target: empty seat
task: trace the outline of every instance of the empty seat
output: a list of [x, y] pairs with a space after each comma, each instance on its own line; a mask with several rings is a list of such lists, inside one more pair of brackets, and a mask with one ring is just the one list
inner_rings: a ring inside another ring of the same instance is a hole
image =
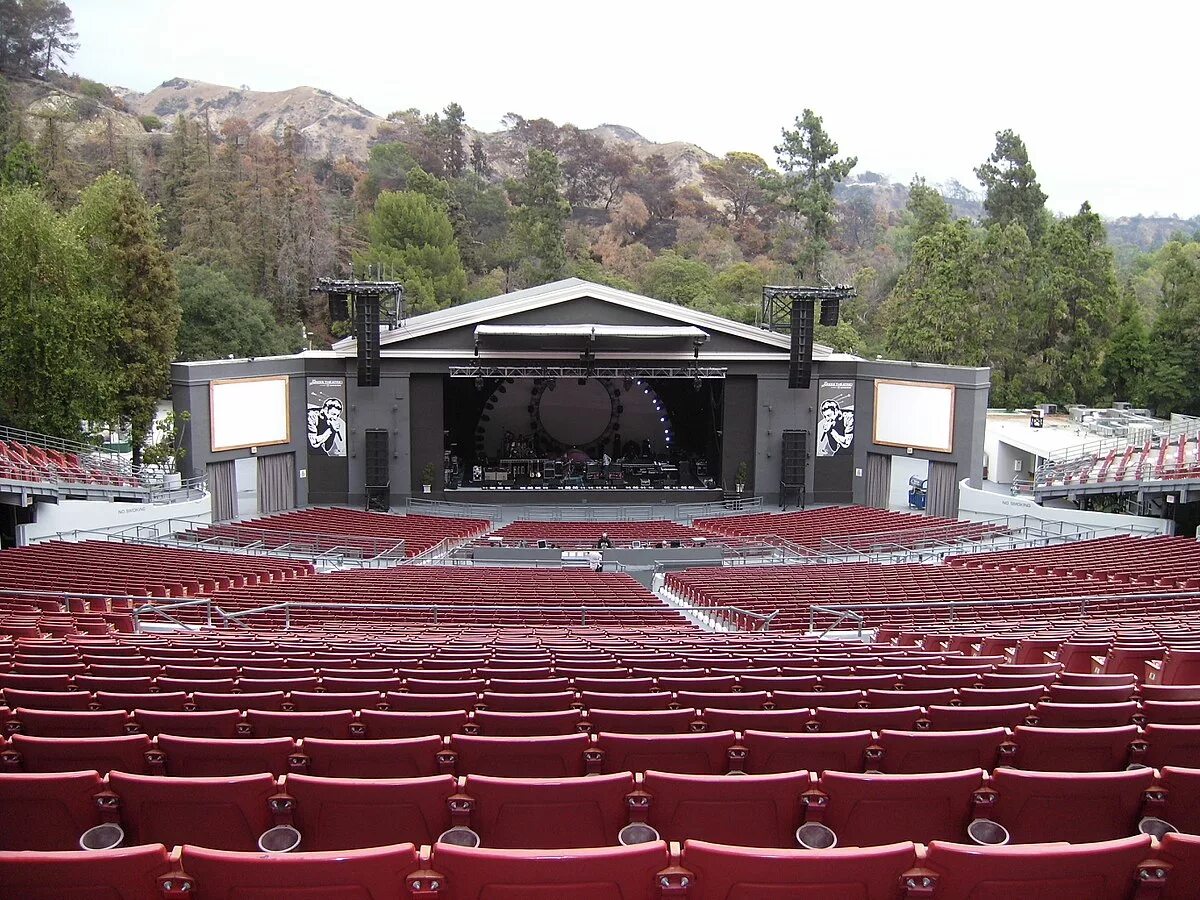
[[1164, 701], [1169, 702], [1200, 701], [1200, 685], [1159, 685], [1146, 683], [1141, 686], [1141, 693], [1143, 701]]
[[349, 710], [318, 712], [275, 712], [249, 709], [246, 714], [246, 721], [255, 737], [312, 737], [335, 739], [357, 736], [351, 727], [356, 721], [354, 714]]
[[96, 771], [74, 771], [54, 774], [3, 773], [0, 777], [0, 851], [28, 850], [46, 851], [79, 849], [79, 840], [84, 831], [100, 823], [96, 797], [106, 788]]
[[958, 691], [959, 702], [964, 706], [1009, 706], [1015, 704], [1033, 704], [1038, 702], [1045, 696], [1046, 690], [1043, 686], [1006, 688], [965, 688]]
[[1200, 836], [1200, 769], [1167, 766], [1161, 772], [1160, 784], [1166, 791], [1166, 804], [1162, 811], [1153, 814], [1167, 821], [1180, 831]]
[[631, 796], [635, 789], [633, 775], [625, 772], [586, 778], [548, 779], [504, 778], [468, 775], [463, 790], [473, 803], [469, 824], [481, 837], [481, 846], [491, 848], [536, 848], [551, 849], [617, 846], [619, 831], [629, 822]]
[[921, 864], [922, 873], [914, 878], [914, 886], [921, 884], [920, 878], [926, 874], [934, 880], [931, 896], [951, 898], [1059, 898], [1063, 900], [1125, 900], [1132, 896], [1140, 863], [1152, 856], [1149, 836], [1134, 836], [1117, 840], [1069, 845], [1059, 843], [1040, 846], [975, 847], [937, 841], [930, 845]]
[[11, 708], [23, 708], [35, 710], [86, 711], [90, 709], [92, 698], [87, 692], [81, 691], [64, 692], [60, 691], [34, 691], [7, 687], [4, 691], [4, 703]]
[[645, 693], [623, 693], [580, 691], [580, 701], [583, 707], [618, 710], [666, 710], [673, 701], [672, 693], [667, 692]]
[[776, 709], [812, 709], [817, 707], [857, 709], [864, 698], [863, 691], [853, 691], [823, 692], [796, 692], [780, 691], [774, 693], [772, 698]]
[[570, 710], [575, 702], [575, 694], [571, 691], [566, 691], [547, 693], [502, 693], [491, 691], [485, 691], [480, 696], [481, 708], [492, 711], [503, 712], [520, 712], [524, 711], [545, 712]]
[[690, 691], [678, 691], [676, 695], [677, 703], [682, 707], [701, 709], [715, 708], [726, 709], [762, 710], [770, 700], [769, 694], [764, 691], [736, 693], [730, 692], [718, 693]]
[[998, 793], [995, 809], [989, 816], [1009, 830], [1013, 843], [1042, 843], [1060, 841], [1075, 843], [1111, 840], [1136, 834], [1145, 794], [1154, 781], [1154, 771], [1149, 769], [1100, 773], [1063, 773], [1031, 772], [999, 767], [993, 774], [991, 785]]
[[652, 691], [654, 687], [654, 679], [650, 677], [613, 677], [609, 678], [593, 677], [574, 677], [572, 681], [577, 691], [585, 691], [619, 693], [647, 693]]
[[689, 897], [693, 900], [754, 900], [758, 898], [860, 898], [864, 900], [889, 900], [896, 897], [902, 874], [916, 865], [916, 847], [908, 842], [869, 848], [841, 848], [824, 851], [751, 849], [689, 840], [683, 847], [681, 866], [695, 876]]
[[96, 852], [59, 852], [35, 854], [0, 852], [0, 896], [32, 900], [61, 900], [65, 898], [101, 897], [116, 900], [162, 900], [158, 878], [170, 872], [172, 865], [165, 847], [161, 843]]
[[40, 737], [111, 737], [127, 733], [128, 716], [122, 711], [77, 711], [37, 710], [18, 708], [13, 710], [13, 718], [6, 726], [7, 731], [15, 729], [26, 735]]
[[848, 732], [825, 734], [794, 734], [747, 730], [743, 735], [739, 751], [745, 754], [741, 765], [746, 773], [757, 774], [778, 773], [805, 770], [820, 772], [827, 770], [862, 772], [866, 764], [868, 748], [874, 743], [871, 731]]
[[233, 695], [222, 693], [210, 693], [197, 691], [192, 694], [193, 703], [197, 711], [247, 710], [252, 709], [271, 711], [282, 711], [286, 696], [283, 691], [274, 691], [250, 693], [243, 692]]
[[579, 731], [583, 722], [582, 713], [576, 709], [566, 711], [510, 713], [505, 712], [477, 711], [473, 720], [480, 734], [491, 736], [531, 736], [566, 735]]
[[1145, 737], [1148, 747], [1144, 760], [1145, 764], [1157, 769], [1166, 766], [1200, 768], [1200, 725], [1163, 725], [1151, 723], [1145, 726]]
[[291, 769], [289, 760], [296, 751], [296, 744], [291, 738], [239, 739], [213, 739], [164, 735], [158, 737], [158, 748], [163, 754], [166, 775], [180, 777], [210, 777], [255, 774], [266, 772], [276, 776], [287, 774]]
[[339, 693], [331, 692], [317, 693], [305, 691], [291, 690], [289, 698], [294, 710], [298, 712], [308, 712], [342, 710], [377, 710], [383, 702], [383, 695], [379, 692], [371, 692]]
[[292, 775], [285, 778], [284, 791], [294, 803], [292, 824], [301, 832], [300, 851], [347, 850], [409, 842], [420, 845], [431, 844], [451, 826], [450, 797], [456, 793], [456, 779], [450, 775], [402, 779], [342, 779]]
[[358, 900], [393, 900], [405, 890], [406, 879], [418, 868], [417, 851], [410, 843], [355, 851], [307, 852], [265, 855], [257, 852], [228, 852], [192, 846], [183, 847], [181, 857], [189, 888], [199, 895], [221, 898], [253, 897], [257, 900], [294, 900], [299, 897], [343, 897]]
[[270, 808], [270, 800], [277, 791], [276, 780], [269, 774], [215, 778], [168, 778], [139, 776], [112, 771], [109, 776], [110, 789], [118, 796], [120, 821], [126, 833], [126, 844], [162, 843], [171, 846], [193, 843], [217, 849], [255, 850], [260, 834], [275, 825]]
[[1200, 701], [1167, 702], [1152, 700], [1146, 700], [1142, 705], [1142, 712], [1147, 722], [1160, 724], [1200, 725]]
[[1131, 762], [1138, 762], [1145, 744], [1138, 740], [1138, 729], [1131, 725], [1108, 728], [1066, 729], [1019, 726], [1014, 731], [1015, 757], [1012, 764], [1026, 770], [1065, 772], [1107, 772], [1124, 770]]
[[456, 711], [466, 712], [475, 708], [479, 697], [474, 693], [417, 694], [389, 692], [385, 696], [385, 702], [390, 711], [401, 712], [433, 712]]
[[922, 709], [914, 706], [900, 708], [882, 709], [832, 709], [817, 707], [814, 712], [814, 718], [822, 732], [855, 731], [866, 729], [877, 731], [884, 729], [907, 730], [916, 730], [923, 717]]
[[1137, 685], [1132, 684], [1109, 686], [1083, 686], [1063, 684], [1051, 684], [1048, 689], [1050, 701], [1056, 703], [1121, 703], [1132, 700]]
[[909, 775], [872, 775], [825, 771], [818, 780], [817, 793], [806, 796], [807, 821], [820, 821], [837, 835], [838, 846], [875, 846], [907, 841], [927, 843], [933, 840], [965, 841], [967, 827], [973, 816], [976, 793], [983, 785], [984, 773], [980, 768], [956, 772]]
[[802, 820], [801, 796], [810, 786], [810, 775], [803, 771], [779, 774], [749, 775], [733, 778], [727, 776], [691, 775], [646, 771], [642, 787], [650, 796], [649, 814], [645, 820], [667, 841], [678, 841], [694, 839], [742, 846], [788, 848], [796, 847], [795, 833]]
[[870, 689], [866, 691], [866, 700], [870, 707], [886, 709], [939, 704], [948, 705], [955, 699], [956, 693], [954, 689], [943, 689], [915, 690], [888, 690]]
[[1155, 857], [1171, 865], [1166, 882], [1165, 889], [1161, 895], [1164, 900], [1179, 900], [1194, 897], [1196, 884], [1200, 883], [1200, 837], [1188, 834], [1167, 833], [1162, 839]]
[[593, 733], [608, 732], [627, 734], [684, 734], [692, 731], [699, 719], [696, 709], [691, 708], [673, 710], [655, 710], [643, 711], [592, 709], [588, 711], [587, 720]]
[[439, 736], [377, 740], [343, 740], [304, 739], [300, 753], [306, 774], [332, 778], [409, 778], [433, 775], [439, 773], [438, 756], [444, 745]]
[[138, 709], [179, 712], [185, 711], [188, 704], [188, 695], [181, 692], [159, 693], [121, 693], [98, 691], [95, 695], [96, 706], [102, 710], [122, 710], [131, 713]]
[[134, 720], [142, 732], [152, 735], [169, 734], [180, 736], [215, 738], [232, 738], [238, 735], [243, 719], [240, 712], [230, 709], [219, 711], [199, 712], [176, 712], [138, 709], [134, 713]]
[[707, 731], [732, 730], [743, 731], [749, 729], [780, 732], [803, 732], [812, 718], [808, 710], [717, 709], [705, 709], [702, 714]]
[[1005, 706], [930, 706], [925, 713], [931, 731], [975, 730], [998, 727], [1012, 728], [1025, 723], [1034, 713], [1034, 708], [1028, 704], [1016, 704]]
[[723, 775], [731, 770], [730, 751], [736, 741], [732, 731], [698, 734], [654, 735], [601, 733], [596, 743], [603, 754], [603, 771], [610, 773], [627, 771], [640, 772], [650, 769], [687, 774]]
[[1007, 738], [1007, 732], [1002, 727], [982, 730], [925, 732], [884, 730], [880, 732], [878, 743], [882, 751], [881, 760], [873, 768], [885, 773], [908, 774], [947, 772], [978, 768], [989, 771], [1002, 760], [1001, 749]]
[[[479, 774], [503, 777], [523, 777], [544, 778], [580, 776], [588, 774], [585, 754], [593, 744], [587, 734], [578, 733], [573, 735], [527, 738], [450, 735], [449, 748], [454, 755], [454, 770], [458, 775]], [[598, 760], [594, 768], [599, 769]]]
[[128, 735], [113, 737], [79, 738], [42, 738], [17, 734], [12, 736], [8, 746], [0, 755], [6, 768], [28, 772], [69, 772], [93, 769], [103, 774], [113, 770], [140, 773], [153, 771], [151, 739], [145, 735]]
[[[627, 847], [566, 850], [505, 850], [471, 849], [443, 844], [434, 847], [432, 870], [443, 877], [453, 900], [489, 900], [494, 897], [526, 900], [657, 900], [664, 886], [659, 874], [669, 865], [668, 846], [661, 841]], [[661, 876], [667, 885], [679, 885], [680, 874], [668, 873]]]
[[1035, 707], [1036, 724], [1043, 727], [1063, 727], [1086, 728], [1109, 727], [1130, 724], [1137, 711], [1137, 703], [1133, 701], [1125, 703], [1109, 703], [1083, 704], [1042, 702]]
[[390, 739], [446, 735], [463, 731], [469, 720], [468, 714], [461, 711], [429, 712], [396, 712], [372, 710], [362, 710], [359, 715], [359, 721], [364, 729], [364, 736], [369, 739]]

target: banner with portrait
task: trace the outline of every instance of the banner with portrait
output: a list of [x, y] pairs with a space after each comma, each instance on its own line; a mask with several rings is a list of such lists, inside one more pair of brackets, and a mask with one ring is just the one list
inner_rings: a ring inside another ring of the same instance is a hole
[[814, 499], [823, 502], [847, 502], [852, 500], [853, 485], [855, 420], [855, 381], [851, 379], [823, 379], [818, 381], [815, 431]]
[[307, 379], [307, 419], [306, 428], [308, 443], [313, 455], [323, 454], [329, 457], [345, 457], [347, 453], [346, 435], [347, 431], [347, 421], [345, 413], [346, 399], [346, 386], [344, 378], [311, 378]]

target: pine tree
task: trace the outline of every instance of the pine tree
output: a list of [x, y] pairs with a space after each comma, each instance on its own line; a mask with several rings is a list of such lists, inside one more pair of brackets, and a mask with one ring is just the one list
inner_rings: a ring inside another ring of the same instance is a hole
[[561, 194], [561, 173], [556, 156], [551, 151], [532, 149], [528, 151], [525, 178], [513, 186], [511, 193], [515, 206], [513, 213], [513, 237], [519, 258], [520, 279], [527, 287], [564, 277], [567, 266], [565, 239], [565, 223], [571, 212], [570, 204]]
[[177, 284], [150, 208], [130, 178], [112, 172], [98, 178], [82, 193], [79, 206], [71, 213], [71, 221], [88, 249], [90, 268], [88, 280], [92, 287], [114, 299], [114, 336], [111, 351], [116, 370], [118, 389], [116, 408], [119, 419], [131, 429], [134, 465], [140, 464], [142, 446], [149, 435], [158, 401], [167, 394], [170, 364], [174, 359], [181, 316]]
[[465, 114], [463, 108], [457, 103], [452, 102], [444, 110], [443, 131], [446, 143], [445, 160], [445, 168], [447, 176], [451, 178], [456, 178], [462, 175], [466, 168], [465, 132], [464, 128]]
[[1020, 136], [1010, 129], [996, 132], [996, 146], [988, 160], [974, 171], [986, 191], [984, 203], [988, 223], [1006, 224], [1015, 220], [1022, 224], [1034, 245], [1040, 241], [1046, 222], [1045, 202], [1047, 198], [1040, 187], [1026, 147]]
[[1148, 331], [1131, 284], [1127, 284], [1123, 289], [1116, 322], [1104, 353], [1101, 370], [1108, 393], [1113, 400], [1124, 400], [1141, 407], [1146, 401], [1147, 378], [1154, 362]]

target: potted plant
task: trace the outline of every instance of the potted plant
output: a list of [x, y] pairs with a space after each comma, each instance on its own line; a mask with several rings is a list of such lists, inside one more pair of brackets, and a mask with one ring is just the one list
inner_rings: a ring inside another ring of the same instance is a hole
[[432, 462], [426, 464], [423, 469], [421, 478], [422, 486], [422, 491], [427, 494], [431, 492], [435, 476], [435, 468]]
[[748, 464], [743, 460], [738, 466], [735, 479], [737, 493], [741, 494], [745, 492], [745, 487], [748, 475]]

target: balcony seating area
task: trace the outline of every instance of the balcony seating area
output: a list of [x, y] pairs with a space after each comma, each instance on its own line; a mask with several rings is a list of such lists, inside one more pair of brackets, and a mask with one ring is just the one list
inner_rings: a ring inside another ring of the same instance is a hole
[[334, 550], [370, 558], [385, 555], [415, 556], [446, 540], [456, 544], [482, 534], [492, 526], [484, 519], [415, 515], [398, 515], [341, 508], [306, 508], [235, 523], [214, 525], [181, 534], [180, 538], [230, 546], [260, 546], [270, 549], [310, 549], [318, 553]]
[[920, 514], [897, 512], [858, 506], [827, 507], [778, 514], [764, 513], [695, 519], [694, 528], [711, 535], [733, 537], [776, 537], [815, 553], [857, 551], [863, 552], [875, 549], [918, 549], [922, 547], [980, 540], [1000, 534], [1005, 530], [995, 526]]
[[540, 539], [561, 549], [580, 549], [595, 548], [602, 534], [607, 534], [614, 547], [647, 546], [660, 546], [678, 542], [690, 547], [697, 538], [707, 538], [705, 532], [667, 520], [623, 521], [515, 521], [491, 532], [487, 537], [490, 542], [501, 541], [506, 545], [536, 546]]
[[[1037, 621], [1067, 627], [1076, 622], [1141, 624], [1148, 617], [1169, 627], [1172, 622], [1194, 623], [1200, 610], [1200, 597], [1176, 598], [1165, 611], [1161, 600], [1143, 595], [1200, 588], [1200, 543], [1192, 539], [1164, 537], [1114, 537], [1050, 547], [954, 557], [939, 565], [864, 563], [733, 568], [703, 567], [667, 574], [666, 586], [690, 605], [735, 606], [761, 614], [781, 610], [775, 627], [808, 628], [810, 606], [903, 603], [914, 604], [909, 608], [863, 609], [866, 626], [892, 625], [907, 627], [944, 622], [1033, 623]], [[1059, 603], [1048, 602], [1035, 607], [1006, 605], [1003, 601], [1029, 598], [1063, 598]], [[1085, 611], [1069, 598], [1102, 595], [1113, 599], [1088, 603]], [[825, 615], [818, 620], [826, 625], [838, 617]]]
[[30, 546], [5, 550], [0, 558], [0, 589], [11, 591], [115, 594], [141, 597], [176, 598], [204, 595], [231, 588], [291, 581], [311, 574], [315, 570], [311, 563], [261, 556], [252, 556], [115, 542], [93, 541], [72, 542], [49, 541]]
[[34, 443], [10, 439], [0, 441], [0, 478], [25, 482], [49, 482], [110, 487], [138, 487], [141, 483], [130, 474], [122, 471], [115, 463], [89, 457], [80, 453], [41, 447]]

